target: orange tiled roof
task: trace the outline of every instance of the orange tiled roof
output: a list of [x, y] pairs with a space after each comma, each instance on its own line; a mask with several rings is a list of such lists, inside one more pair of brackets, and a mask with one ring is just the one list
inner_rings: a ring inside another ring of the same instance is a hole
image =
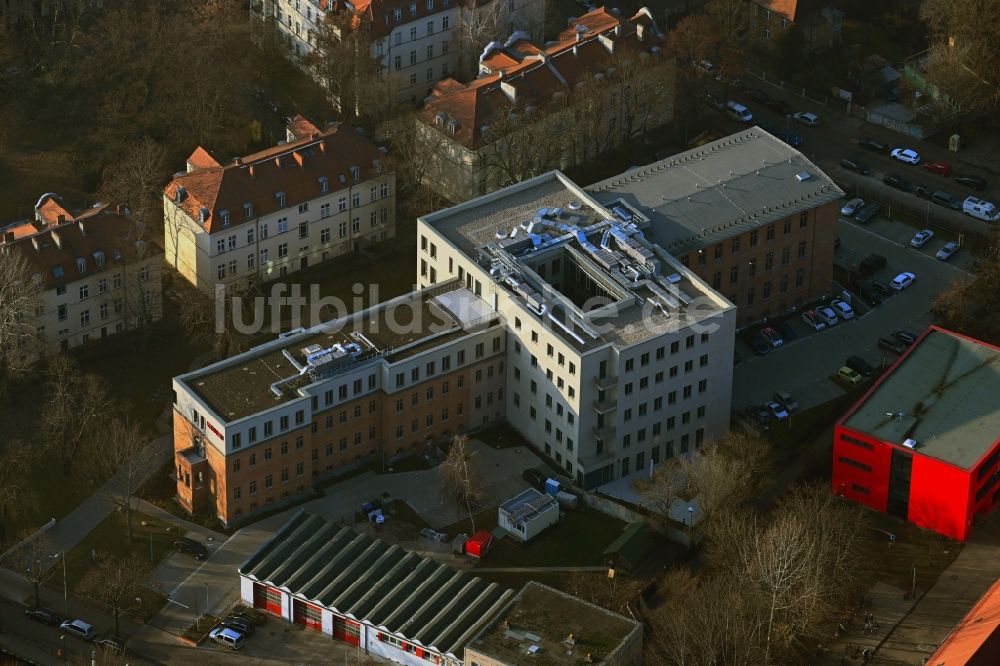
[[51, 224], [59, 222], [61, 217], [63, 220], [72, 219], [73, 215], [71, 211], [63, 205], [61, 198], [57, 195], [53, 193], [46, 193], [40, 198], [35, 207], [36, 214], [36, 218]]
[[[501, 81], [516, 89], [517, 97], [535, 106], [546, 103], [555, 91], [568, 91], [588, 73], [606, 68], [612, 56], [608, 49], [600, 40], [601, 36], [614, 42], [615, 53], [638, 53], [654, 46], [662, 46], [663, 38], [646, 12], [641, 11], [627, 21], [600, 7], [570, 22], [569, 28], [561, 33], [559, 42], [543, 49], [520, 39], [504, 47], [497, 46], [486, 52], [481, 62], [487, 73], [465, 85], [448, 78], [435, 86], [418, 115], [422, 122], [431, 125], [444, 125], [450, 122], [454, 130], [454, 140], [471, 149], [479, 148], [483, 142], [483, 129], [498, 108], [507, 103], [506, 95], [501, 89]], [[643, 41], [638, 36], [639, 24], [643, 26]]]
[[[43, 217], [4, 228], [0, 238], [0, 244], [20, 253], [28, 262], [31, 271], [38, 274], [47, 288], [71, 282], [99, 271], [98, 258], [102, 258], [105, 266], [112, 266], [133, 257], [136, 250], [135, 224], [125, 215], [110, 209], [106, 204], [98, 204], [75, 216], [66, 214], [62, 221], [49, 222]], [[57, 195], [45, 195], [39, 202], [36, 213]]]
[[998, 579], [951, 632], [933, 655], [925, 661], [930, 666], [991, 666], [1000, 663], [1000, 581]]
[[199, 146], [192, 153], [187, 159], [189, 169], [198, 168], [207, 168], [221, 166], [217, 160], [206, 150]]
[[[321, 194], [320, 178], [327, 178], [330, 191], [342, 189], [352, 182], [351, 166], [360, 168], [360, 182], [377, 174], [382, 151], [349, 125], [338, 125], [262, 151], [236, 159], [225, 165], [211, 166], [176, 175], [165, 187], [164, 194], [175, 201], [179, 190], [183, 188], [180, 207], [192, 219], [198, 221], [208, 233], [214, 233], [226, 227], [220, 213], [228, 210], [232, 225], [246, 221], [245, 204], [252, 204], [251, 219], [316, 198]], [[277, 193], [285, 193], [285, 206], [279, 206]]]
[[[357, 0], [353, 5], [352, 25], [357, 29], [364, 24], [370, 25], [370, 36], [377, 39], [388, 36], [395, 27], [417, 21], [434, 14], [454, 8], [456, 0], [434, 0], [430, 10], [427, 6], [427, 0]], [[351, 11], [344, 0], [333, 0], [334, 12]], [[399, 20], [395, 19], [397, 9], [401, 11]], [[411, 5], [414, 11], [410, 11]]]
[[754, 0], [755, 3], [793, 22], [801, 19], [803, 15], [816, 11], [826, 4], [830, 3], [823, 0]]

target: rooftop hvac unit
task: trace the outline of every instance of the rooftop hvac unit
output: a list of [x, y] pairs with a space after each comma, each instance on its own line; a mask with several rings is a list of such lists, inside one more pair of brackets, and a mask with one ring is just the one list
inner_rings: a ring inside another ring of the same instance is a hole
[[904, 439], [903, 446], [904, 446], [910, 449], [915, 449], [917, 445], [917, 440], [910, 438]]
[[804, 171], [796, 174], [797, 181], [802, 182], [812, 179], [814, 177], [810, 172]]

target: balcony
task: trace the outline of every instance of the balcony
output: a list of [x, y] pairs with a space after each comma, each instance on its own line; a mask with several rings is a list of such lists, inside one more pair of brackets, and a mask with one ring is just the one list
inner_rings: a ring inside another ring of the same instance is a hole
[[594, 401], [593, 407], [596, 412], [600, 414], [605, 414], [617, 409], [617, 401], [613, 400], [604, 400], [602, 401]]
[[593, 435], [598, 439], [605, 442], [613, 441], [616, 432], [615, 427], [612, 425], [602, 427], [594, 426], [593, 431]]
[[598, 377], [594, 379], [594, 385], [600, 390], [610, 390], [616, 388], [618, 384], [618, 377], [606, 377], [602, 378]]

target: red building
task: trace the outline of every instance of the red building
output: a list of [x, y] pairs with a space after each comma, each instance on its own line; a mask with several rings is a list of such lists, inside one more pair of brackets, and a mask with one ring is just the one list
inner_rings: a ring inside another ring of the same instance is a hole
[[991, 511], [1000, 498], [1000, 348], [933, 326], [920, 337], [837, 424], [834, 436], [832, 486], [836, 494], [958, 540], [967, 540], [976, 515]]

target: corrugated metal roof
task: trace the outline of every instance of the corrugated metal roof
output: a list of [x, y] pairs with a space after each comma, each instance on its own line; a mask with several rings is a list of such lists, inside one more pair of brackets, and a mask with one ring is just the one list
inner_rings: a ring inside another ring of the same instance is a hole
[[514, 595], [513, 591], [386, 543], [332, 524], [320, 517], [300, 511], [238, 569], [241, 575], [286, 590], [295, 597], [316, 603], [442, 653], [457, 654], [467, 640]]

